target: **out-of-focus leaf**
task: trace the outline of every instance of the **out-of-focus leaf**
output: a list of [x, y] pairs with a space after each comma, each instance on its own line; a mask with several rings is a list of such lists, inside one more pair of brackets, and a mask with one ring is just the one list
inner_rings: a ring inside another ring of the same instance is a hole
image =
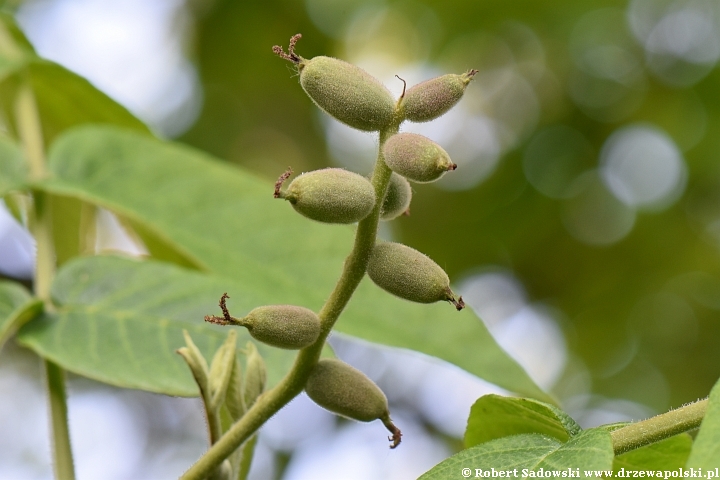
[[73, 126], [85, 123], [107, 123], [147, 133], [149, 129], [125, 108], [114, 101], [96, 88], [87, 80], [57, 64], [40, 59], [29, 66], [31, 85], [36, 97], [45, 139], [48, 144], [63, 131]]
[[[68, 370], [112, 385], [180, 396], [193, 396], [199, 394], [187, 364], [174, 352], [185, 344], [181, 330], [186, 329], [207, 360], [211, 358], [227, 336], [227, 329], [203, 322], [203, 316], [215, 310], [219, 297], [225, 289], [234, 286], [232, 282], [158, 262], [144, 262], [112, 256], [77, 258], [60, 269], [52, 288], [52, 295], [58, 307], [56, 312], [44, 314], [42, 318], [27, 325], [17, 334], [19, 342]], [[258, 346], [270, 366], [269, 380], [274, 383], [287, 371], [295, 353], [270, 347]], [[238, 329], [240, 345], [250, 338], [245, 329]], [[243, 293], [250, 299], [255, 298], [253, 292], [247, 290]]]
[[27, 177], [27, 167], [23, 160], [23, 156], [21, 151], [16, 145], [6, 138], [0, 137], [0, 198], [10, 191], [20, 188], [25, 184]]
[[692, 438], [687, 434], [680, 434], [667, 439], [623, 454], [616, 457], [612, 466], [616, 472], [622, 468], [626, 471], [631, 470], [671, 470], [680, 468], [685, 466], [687, 460], [693, 443]]
[[38, 57], [11, 17], [3, 14], [0, 18], [0, 110], [13, 127], [15, 98], [20, 83], [28, 81], [33, 92], [39, 113], [45, 142], [49, 144], [59, 134], [67, 128], [84, 123], [108, 123], [142, 132], [149, 133], [148, 128], [125, 108], [94, 87], [89, 81], [57, 64]]
[[687, 467], [711, 469], [718, 467], [718, 459], [720, 459], [720, 381], [718, 381], [711, 391], [707, 410], [694, 443], [689, 457], [687, 463]]
[[419, 480], [446, 480], [464, 478], [463, 469], [470, 472], [470, 476], [475, 478], [477, 469], [485, 471], [504, 471], [517, 469], [517, 477], [513, 472], [509, 478], [529, 478], [543, 475], [533, 475], [529, 472], [565, 472], [584, 477], [587, 472], [593, 472], [586, 476], [596, 478], [594, 472], [606, 471], [612, 473], [613, 450], [610, 434], [602, 429], [587, 429], [564, 444], [553, 438], [538, 434], [522, 434], [492, 440], [462, 451], [437, 465], [422, 476]]
[[580, 426], [569, 416], [555, 406], [531, 399], [506, 397], [492, 394], [484, 396], [477, 400], [471, 409], [464, 440], [465, 446], [467, 448], [495, 439], [517, 434], [536, 433], [552, 437], [564, 442], [581, 431]]
[[42, 302], [33, 298], [27, 290], [22, 286], [16, 283], [8, 281], [0, 281], [0, 348], [12, 333], [19, 328], [25, 323], [39, 314], [42, 309]]
[[[207, 155], [185, 147], [160, 142], [148, 137], [108, 127], [88, 127], [73, 131], [62, 137], [51, 149], [50, 162], [53, 177], [40, 186], [51, 192], [76, 197], [105, 207], [138, 224], [203, 268], [227, 279], [225, 291], [244, 302], [248, 291], [258, 292], [257, 303], [242, 305], [248, 310], [260, 304], [291, 303], [318, 310], [330, 293], [341, 271], [343, 260], [351, 249], [353, 236], [352, 228], [312, 222], [296, 214], [286, 202], [272, 199], [273, 185], [240, 170], [224, 165]], [[494, 341], [482, 323], [469, 311], [458, 313], [448, 304], [418, 305], [392, 297], [365, 280], [337, 325], [339, 331], [386, 345], [417, 350], [444, 359], [505, 388], [535, 398], [550, 399]]]
[[35, 57], [35, 53], [31, 45], [15, 23], [11, 16], [0, 11], [0, 81], [4, 78], [21, 69], [30, 60]]

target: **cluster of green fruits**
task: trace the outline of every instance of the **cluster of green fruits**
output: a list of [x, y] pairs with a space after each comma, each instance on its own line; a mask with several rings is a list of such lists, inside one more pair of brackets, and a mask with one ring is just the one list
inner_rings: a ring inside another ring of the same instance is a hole
[[[445, 150], [427, 137], [411, 133], [396, 133], [402, 121], [425, 122], [443, 115], [459, 101], [476, 72], [472, 70], [462, 75], [448, 74], [426, 81], [405, 91], [396, 102], [383, 84], [360, 68], [338, 59], [322, 56], [307, 60], [295, 54], [294, 48], [300, 34], [291, 38], [287, 54], [278, 46], [272, 47], [275, 54], [296, 64], [302, 88], [318, 107], [341, 122], [363, 131], [391, 132], [382, 145], [380, 158], [392, 171], [380, 209], [380, 219], [391, 220], [408, 211], [413, 191], [408, 181], [423, 183], [435, 181], [456, 167]], [[288, 200], [295, 210], [309, 219], [327, 223], [349, 224], [361, 221], [374, 211], [378, 200], [373, 184], [364, 176], [339, 168], [328, 168], [299, 175], [282, 191], [283, 184], [293, 172], [287, 171], [276, 181], [274, 197]], [[450, 302], [460, 311], [464, 306], [461, 296], [457, 298], [450, 288], [448, 276], [440, 266], [422, 253], [400, 243], [378, 242], [370, 252], [366, 272], [373, 282], [393, 295], [418, 303]], [[361, 372], [340, 360], [322, 358], [314, 367], [304, 388], [308, 396], [321, 406], [337, 414], [361, 421], [381, 420], [391, 432], [392, 449], [399, 444], [401, 433], [390, 421], [387, 399], [379, 387]], [[280, 305], [257, 307], [242, 318], [230, 317], [222, 297], [223, 316], [207, 316], [205, 320], [216, 324], [244, 326], [256, 340], [279, 348], [302, 349], [314, 344], [321, 334], [321, 321], [314, 311], [298, 306]]]

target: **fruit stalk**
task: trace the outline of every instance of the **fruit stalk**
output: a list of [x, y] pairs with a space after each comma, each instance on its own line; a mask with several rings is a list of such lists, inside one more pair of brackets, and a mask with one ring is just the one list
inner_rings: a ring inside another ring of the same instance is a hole
[[614, 452], [618, 455], [648, 445], [684, 432], [690, 431], [699, 427], [707, 409], [708, 400], [707, 398], [642, 421], [633, 423], [611, 432]]
[[[250, 437], [270, 418], [302, 391], [313, 367], [317, 364], [325, 341], [333, 326], [365, 274], [370, 255], [375, 243], [382, 202], [376, 202], [372, 212], [359, 222], [352, 251], [346, 259], [342, 273], [333, 291], [320, 311], [321, 330], [320, 335], [316, 342], [300, 351], [291, 369], [275, 387], [261, 395], [245, 415], [237, 422], [182, 476], [180, 480], [202, 480], [209, 475], [244, 442]], [[371, 178], [371, 182], [377, 198], [384, 198], [392, 172], [385, 163], [382, 149], [386, 140], [398, 132], [400, 120], [396, 119], [388, 127], [380, 131], [380, 137], [377, 161]]]

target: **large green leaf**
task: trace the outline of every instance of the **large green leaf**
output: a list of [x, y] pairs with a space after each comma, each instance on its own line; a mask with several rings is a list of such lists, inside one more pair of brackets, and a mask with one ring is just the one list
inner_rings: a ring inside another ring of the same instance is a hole
[[22, 187], [26, 180], [27, 172], [26, 165], [23, 160], [22, 152], [16, 145], [6, 138], [0, 137], [0, 198], [12, 190]]
[[616, 472], [623, 468], [625, 471], [638, 470], [675, 470], [685, 466], [686, 461], [689, 455], [693, 442], [691, 436], [685, 433], [631, 451], [618, 456], [614, 460], [613, 467]]
[[465, 447], [468, 448], [495, 439], [517, 434], [530, 433], [538, 433], [552, 437], [564, 442], [581, 431], [580, 426], [570, 417], [555, 406], [531, 399], [506, 397], [492, 394], [481, 397], [472, 406], [464, 439]]
[[718, 381], [710, 392], [708, 407], [687, 462], [687, 467], [713, 469], [719, 466], [720, 452], [720, 381]]
[[[233, 287], [232, 282], [162, 263], [100, 256], [76, 259], [67, 263], [59, 272], [52, 287], [53, 298], [58, 308], [54, 313], [46, 313], [43, 318], [26, 325], [18, 334], [18, 341], [66, 369], [103, 382], [119, 386], [182, 396], [196, 396], [198, 391], [187, 366], [175, 351], [185, 345], [181, 330], [186, 329], [209, 362], [227, 335], [227, 329], [205, 323], [202, 318], [215, 310], [219, 298], [226, 288]], [[258, 345], [262, 355], [269, 364], [269, 383], [275, 383], [288, 368], [295, 353]], [[252, 288], [247, 288], [233, 305], [249, 305], [256, 297]], [[244, 345], [250, 337], [245, 329], [238, 329], [238, 345]]]
[[12, 333], [25, 323], [39, 314], [42, 309], [42, 305], [40, 301], [32, 297], [23, 286], [14, 282], [6, 281], [0, 281], [0, 348]]
[[[58, 140], [50, 151], [50, 167], [54, 177], [40, 186], [51, 192], [76, 197], [111, 209], [134, 223], [139, 224], [202, 268], [226, 279], [218, 282], [219, 290], [239, 298], [256, 291], [258, 303], [294, 303], [318, 310], [337, 281], [344, 258], [352, 247], [353, 228], [312, 222], [296, 214], [286, 202], [272, 199], [272, 184], [192, 149], [109, 127], [86, 127], [68, 133]], [[458, 313], [448, 304], [418, 305], [392, 297], [365, 280], [337, 325], [339, 331], [385, 345], [416, 350], [444, 359], [505, 388], [535, 398], [550, 399], [494, 341], [480, 320], [468, 310]]]
[[477, 469], [488, 473], [488, 477], [492, 477], [492, 468], [496, 471], [514, 471], [508, 476], [512, 478], [524, 478], [543, 477], [546, 472], [557, 472], [596, 478], [595, 472], [605, 471], [612, 474], [613, 449], [610, 434], [602, 429], [590, 429], [580, 433], [564, 444], [553, 438], [538, 434], [522, 434], [493, 440], [462, 451], [437, 465], [422, 476], [419, 480], [446, 480], [477, 476]]

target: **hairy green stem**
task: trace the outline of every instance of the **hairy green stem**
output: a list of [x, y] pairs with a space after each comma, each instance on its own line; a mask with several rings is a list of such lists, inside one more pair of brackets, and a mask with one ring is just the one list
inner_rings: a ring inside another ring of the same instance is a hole
[[615, 456], [673, 436], [699, 427], [707, 409], [708, 399], [704, 399], [684, 406], [666, 413], [639, 422], [633, 423], [611, 432], [611, 435]]
[[365, 274], [371, 251], [375, 244], [380, 213], [382, 203], [392, 172], [385, 163], [382, 148], [386, 140], [399, 130], [399, 121], [380, 132], [379, 153], [371, 179], [377, 199], [374, 209], [369, 216], [359, 222], [352, 251], [346, 259], [340, 279], [319, 313], [321, 324], [321, 334], [316, 342], [300, 351], [290, 371], [275, 387], [260, 396], [251, 409], [230, 428], [181, 478], [181, 480], [201, 480], [210, 475], [221, 463], [227, 457], [262, 426], [266, 421], [302, 391], [312, 369], [319, 359], [324, 344], [333, 326]]
[[46, 380], [49, 396], [49, 401], [53, 441], [54, 463], [54, 472], [57, 480], [74, 480], [75, 478], [72, 452], [69, 440], [68, 421], [65, 385], [64, 370], [52, 362], [45, 360]]
[[[51, 361], [45, 360], [46, 380], [51, 421], [54, 470], [57, 480], [75, 480], [74, 465], [69, 434], [64, 371]], [[39, 191], [34, 191], [31, 227], [36, 243], [36, 260], [34, 282], [34, 295], [44, 302], [45, 311], [52, 311], [51, 284], [55, 274], [56, 264], [52, 232], [51, 200], [49, 195]], [[34, 95], [29, 80], [25, 79], [18, 92], [14, 107], [18, 137], [22, 144], [25, 156], [30, 168], [30, 177], [32, 181], [39, 181], [47, 175], [45, 160], [43, 137], [40, 119]]]

